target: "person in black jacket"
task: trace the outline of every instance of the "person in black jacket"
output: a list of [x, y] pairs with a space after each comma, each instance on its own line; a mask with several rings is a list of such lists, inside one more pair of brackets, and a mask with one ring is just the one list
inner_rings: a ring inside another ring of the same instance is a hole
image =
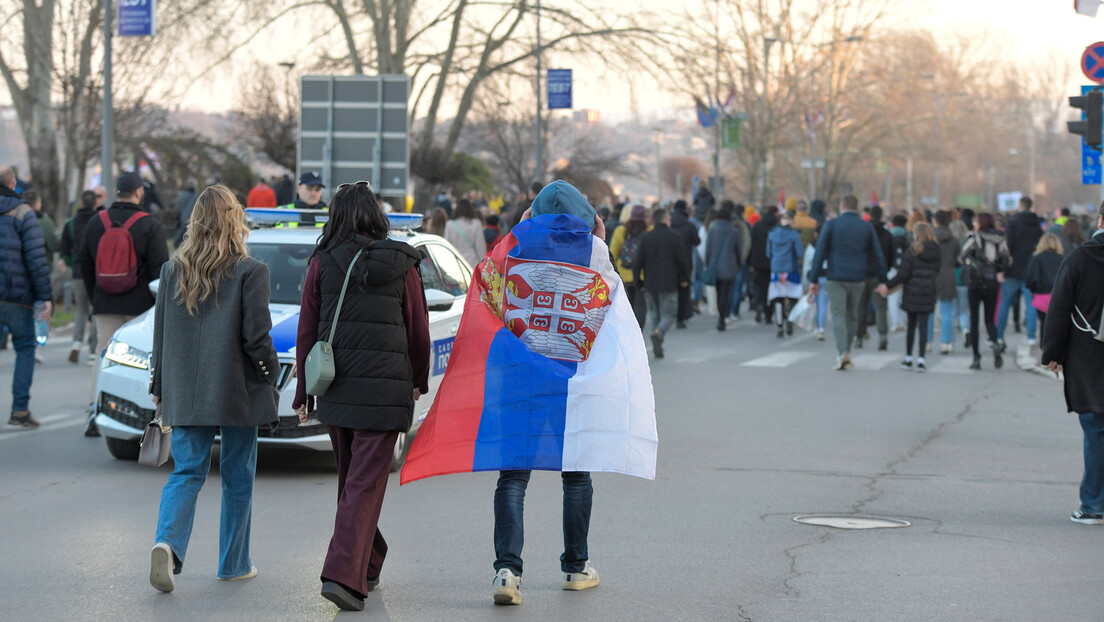
[[655, 358], [664, 358], [663, 341], [665, 335], [675, 321], [678, 308], [678, 289], [689, 284], [691, 269], [682, 241], [678, 234], [670, 229], [670, 217], [663, 208], [653, 211], [653, 229], [642, 237], [639, 250], [633, 264], [634, 281], [639, 286], [643, 283], [647, 308], [647, 314], [652, 326], [651, 339]]
[[763, 209], [761, 219], [751, 227], [751, 245], [748, 259], [752, 289], [752, 300], [756, 313], [756, 322], [770, 322], [769, 316], [766, 312], [767, 297], [770, 280], [770, 260], [767, 254], [768, 239], [771, 231], [778, 225], [778, 207], [770, 206]]
[[1041, 342], [1049, 302], [1058, 270], [1063, 261], [1064, 249], [1061, 239], [1053, 233], [1046, 233], [1041, 237], [1034, 253], [1029, 261], [1024, 274], [1025, 285], [1032, 294], [1032, 306], [1037, 310]]
[[941, 252], [931, 227], [925, 223], [919, 223], [914, 228], [913, 233], [915, 240], [904, 254], [896, 276], [888, 282], [888, 288], [903, 285], [902, 308], [907, 313], [908, 323], [906, 342], [906, 356], [902, 363], [903, 368], [912, 369], [912, 355], [915, 333], [919, 331], [919, 346], [916, 369], [921, 372], [926, 371], [924, 355], [926, 351], [928, 332], [928, 318], [934, 310], [937, 297], [936, 281], [941, 270]]
[[[875, 322], [879, 336], [879, 350], [886, 350], [888, 346], [888, 306], [886, 297], [874, 292], [878, 285], [877, 272], [874, 266], [869, 266], [867, 273], [867, 281], [859, 303], [859, 319], [855, 346], [861, 348], [863, 340], [868, 338], [869, 312], [872, 302], [874, 310]], [[896, 254], [894, 237], [882, 221], [883, 211], [880, 206], [876, 205], [870, 208], [870, 223], [874, 228], [887, 272], [894, 267]], [[872, 262], [876, 260], [871, 256], [867, 261]]]
[[1064, 388], [1067, 410], [1078, 413], [1084, 436], [1084, 471], [1080, 489], [1080, 508], [1070, 516], [1075, 523], [1104, 525], [1104, 382], [1104, 343], [1099, 338], [1101, 317], [1104, 312], [1104, 212], [1098, 217], [1096, 234], [1068, 256], [1057, 272], [1047, 312], [1041, 362], [1054, 372], [1064, 371]]
[[[687, 262], [693, 266], [692, 258], [694, 251], [701, 241], [698, 231], [698, 225], [690, 217], [688, 213], [688, 206], [684, 200], [679, 200], [674, 203], [674, 208], [670, 218], [671, 222], [671, 230], [678, 234], [683, 243]], [[678, 301], [677, 328], [686, 328], [685, 321], [692, 317], [693, 311], [690, 285], [680, 286], [678, 292]]]
[[[141, 209], [144, 191], [142, 179], [135, 173], [128, 172], [120, 175], [116, 181], [117, 201], [89, 221], [83, 239], [78, 243], [75, 269], [79, 271], [92, 301], [92, 311], [98, 337], [96, 353], [102, 353], [115, 332], [127, 322], [154, 306], [155, 299], [149, 288], [149, 283], [158, 278], [162, 266], [168, 259], [167, 244], [160, 221]], [[113, 228], [122, 226], [135, 215], [140, 215], [129, 230], [133, 242], [137, 265], [137, 284], [125, 293], [114, 294], [106, 292], [97, 284], [96, 261], [100, 241], [106, 230], [102, 218], [107, 217]], [[92, 378], [94, 388], [97, 368], [93, 367]]]
[[1013, 305], [1018, 305], [1021, 292], [1028, 308], [1024, 310], [1028, 342], [1034, 345], [1036, 336], [1036, 315], [1031, 303], [1031, 293], [1025, 285], [1024, 278], [1026, 267], [1043, 233], [1044, 220], [1034, 213], [1032, 199], [1025, 196], [1020, 200], [1018, 213], [1008, 220], [1005, 233], [1009, 252], [1012, 260], [1011, 265], [1006, 270], [1000, 293], [1001, 298], [997, 321], [997, 333], [1000, 344], [1004, 347], [1004, 335], [1010, 310]]
[[81, 206], [72, 218], [67, 221], [63, 227], [60, 244], [61, 260], [74, 272], [70, 284], [74, 300], [75, 312], [72, 347], [68, 359], [70, 363], [76, 364], [79, 360], [80, 351], [85, 343], [86, 325], [87, 331], [90, 362], [95, 359], [95, 351], [97, 340], [95, 324], [91, 319], [91, 309], [89, 296], [79, 269], [75, 262], [78, 244], [83, 238], [90, 220], [98, 210], [96, 192], [88, 189], [81, 194]]

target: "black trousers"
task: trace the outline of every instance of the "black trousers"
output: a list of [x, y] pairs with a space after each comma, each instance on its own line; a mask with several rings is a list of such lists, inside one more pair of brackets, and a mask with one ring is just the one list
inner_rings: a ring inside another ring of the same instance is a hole
[[731, 311], [732, 289], [736, 279], [722, 279], [718, 278], [715, 285], [717, 294], [717, 305], [719, 313], [719, 323], [723, 323]]
[[915, 333], [919, 331], [919, 347], [918, 356], [923, 358], [926, 351], [928, 333], [927, 332], [929, 313], [919, 313], [907, 312], [907, 318], [906, 355], [911, 357], [913, 349]]
[[977, 288], [970, 288], [968, 292], [968, 301], [972, 349], [975, 356], [979, 355], [979, 347], [980, 339], [979, 326], [983, 313], [985, 327], [990, 341], [994, 342], [998, 341], [995, 319], [997, 300], [1000, 288], [996, 281], [992, 281]]
[[644, 297], [644, 293], [639, 287], [634, 284], [626, 284], [625, 287], [628, 299], [638, 322], [639, 327], [643, 330], [646, 318], [646, 305]]
[[753, 268], [752, 276], [753, 292], [752, 304], [756, 311], [765, 313], [767, 310], [767, 298], [770, 280], [770, 274], [769, 270], [761, 270]]
[[691, 287], [689, 283], [685, 286], [679, 286], [678, 291], [678, 306], [677, 321], [683, 321], [690, 319], [693, 314], [691, 295]]

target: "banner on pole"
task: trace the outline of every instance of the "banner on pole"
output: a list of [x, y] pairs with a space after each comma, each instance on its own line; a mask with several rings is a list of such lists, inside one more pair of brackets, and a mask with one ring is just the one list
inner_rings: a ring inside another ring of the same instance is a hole
[[549, 69], [547, 72], [547, 91], [548, 109], [570, 109], [573, 107], [572, 96], [572, 70], [568, 69]]

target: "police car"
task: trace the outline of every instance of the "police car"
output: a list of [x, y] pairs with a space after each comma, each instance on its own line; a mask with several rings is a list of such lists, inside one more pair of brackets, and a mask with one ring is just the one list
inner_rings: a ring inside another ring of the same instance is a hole
[[[273, 328], [270, 333], [281, 364], [277, 386], [279, 425], [274, 429], [261, 425], [258, 440], [261, 446], [292, 446], [331, 452], [331, 442], [324, 426], [313, 418], [301, 426], [291, 407], [295, 392], [295, 344], [303, 282], [325, 215], [325, 211], [299, 210], [247, 209], [247, 216], [254, 229], [247, 241], [251, 255], [268, 266], [271, 280], [270, 310]], [[150, 354], [153, 338], [154, 313], [152, 308], [117, 330], [100, 359], [95, 392], [96, 422], [111, 454], [119, 460], [137, 460], [142, 432], [156, 412], [148, 391]], [[429, 392], [416, 401], [410, 430], [400, 434], [394, 451], [393, 472], [401, 468], [413, 436], [428, 412], [445, 371], [473, 270], [453, 246], [441, 237], [415, 231], [421, 224], [421, 215], [391, 214], [391, 239], [410, 244], [421, 253], [421, 273], [427, 300], [432, 345]], [[156, 295], [156, 282], [150, 285]]]

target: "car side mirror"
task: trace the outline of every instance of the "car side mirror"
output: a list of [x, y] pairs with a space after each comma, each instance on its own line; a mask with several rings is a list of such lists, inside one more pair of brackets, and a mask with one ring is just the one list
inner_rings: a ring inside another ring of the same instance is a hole
[[457, 297], [453, 295], [437, 289], [426, 289], [425, 293], [428, 309], [434, 311], [446, 311], [450, 309], [457, 299]]
[[158, 293], [159, 283], [159, 278], [150, 282], [148, 287], [151, 293], [156, 297]]

